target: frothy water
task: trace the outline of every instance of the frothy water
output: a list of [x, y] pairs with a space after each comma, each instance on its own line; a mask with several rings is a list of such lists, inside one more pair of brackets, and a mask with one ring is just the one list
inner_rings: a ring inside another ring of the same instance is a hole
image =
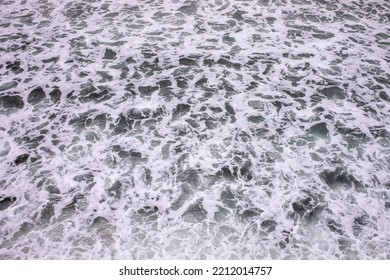
[[192, 1], [168, 0], [134, 1], [8, 0], [0, 3], [0, 259], [92, 259], [390, 259], [390, 5], [387, 1], [313, 0], [226, 0]]

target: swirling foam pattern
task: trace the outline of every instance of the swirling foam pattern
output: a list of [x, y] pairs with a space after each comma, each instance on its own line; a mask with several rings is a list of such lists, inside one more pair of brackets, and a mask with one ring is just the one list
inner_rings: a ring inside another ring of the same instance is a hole
[[0, 0], [0, 258], [5, 259], [172, 259], [390, 259], [390, 4], [384, 0], [205, 0], [197, 1], [163, 0], [74, 1], [66, 0]]

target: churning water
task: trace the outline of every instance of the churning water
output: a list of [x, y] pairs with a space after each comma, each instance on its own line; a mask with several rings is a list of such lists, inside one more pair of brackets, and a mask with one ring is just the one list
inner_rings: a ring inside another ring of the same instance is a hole
[[74, 1], [68, 0], [0, 0], [0, 259], [88, 259], [92, 258], [143, 259], [390, 259], [390, 2], [383, 0], [203, 0], [197, 1], [163, 0]]

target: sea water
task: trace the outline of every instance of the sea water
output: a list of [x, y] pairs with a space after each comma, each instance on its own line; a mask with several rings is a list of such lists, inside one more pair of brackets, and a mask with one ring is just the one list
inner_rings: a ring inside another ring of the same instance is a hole
[[202, 0], [198, 1], [164, 0], [73, 1], [69, 0], [0, 0], [0, 259], [368, 259], [390, 259], [390, 2], [383, 0]]

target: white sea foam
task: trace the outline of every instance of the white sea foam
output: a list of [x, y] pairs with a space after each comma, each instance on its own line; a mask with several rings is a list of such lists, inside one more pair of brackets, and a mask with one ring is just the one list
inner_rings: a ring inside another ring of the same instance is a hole
[[153, 1], [23, 1], [2, 1], [0, 18], [0, 259], [88, 259], [92, 258], [125, 259], [389, 259], [390, 227], [390, 160], [390, 54], [390, 5], [385, 1], [223, 0], [201, 1], [157, 0]]

